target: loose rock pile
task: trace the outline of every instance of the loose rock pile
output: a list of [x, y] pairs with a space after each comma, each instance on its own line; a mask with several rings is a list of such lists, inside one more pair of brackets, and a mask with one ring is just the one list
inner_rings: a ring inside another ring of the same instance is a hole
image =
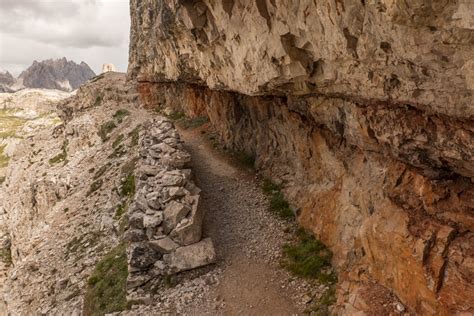
[[136, 195], [128, 210], [129, 226], [123, 237], [130, 243], [127, 250], [129, 269], [129, 273], [127, 285], [130, 294], [137, 288], [157, 276], [168, 275], [206, 265], [215, 261], [215, 253], [212, 241], [208, 238], [201, 240], [201, 229], [204, 212], [199, 206], [200, 189], [191, 181], [191, 170], [187, 168], [191, 160], [190, 156], [183, 148], [179, 135], [171, 122], [164, 118], [160, 118], [148, 122], [144, 128], [140, 140], [141, 149], [136, 171]]

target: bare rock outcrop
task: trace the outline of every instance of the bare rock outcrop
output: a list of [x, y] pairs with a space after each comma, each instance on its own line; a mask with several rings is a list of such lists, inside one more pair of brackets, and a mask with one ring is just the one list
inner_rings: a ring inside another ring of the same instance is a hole
[[136, 106], [136, 96], [132, 87], [125, 84], [125, 74], [112, 74], [82, 88], [76, 94], [65, 100], [58, 100], [49, 104], [64, 119], [59, 123], [27, 136], [16, 148], [8, 167], [5, 181], [0, 186], [0, 277], [0, 313], [17, 315], [30, 314], [81, 314], [83, 307], [83, 294], [87, 287], [87, 281], [96, 264], [112, 247], [121, 241], [120, 227], [124, 225], [118, 207], [129, 198], [119, 192], [123, 184], [121, 180], [133, 171], [133, 161], [138, 155], [136, 140], [140, 124], [148, 118], [145, 112]]
[[[121, 285], [107, 283], [107, 287], [123, 286], [116, 291], [123, 293], [123, 297], [111, 299], [121, 301], [123, 308], [127, 307], [127, 299], [134, 301], [145, 293], [140, 286], [152, 279], [157, 283], [165, 276], [211, 263], [216, 259], [212, 242], [208, 238], [201, 241], [201, 225], [204, 210], [198, 206], [200, 190], [193, 184], [189, 167], [190, 156], [184, 149], [174, 126], [170, 121], [158, 116], [150, 121], [150, 112], [141, 107], [135, 85], [125, 82], [125, 74], [107, 73], [80, 88], [77, 93], [64, 100], [62, 93], [54, 99], [56, 91], [41, 91], [52, 95], [46, 101], [36, 98], [57, 113], [55, 124], [46, 126], [30, 134], [24, 134], [25, 139], [18, 143], [7, 169], [6, 176], [0, 183], [0, 315], [46, 314], [50, 315], [102, 313], [98, 306], [91, 307], [90, 297], [96, 297], [90, 286], [94, 280], [103, 280], [104, 276], [93, 276], [100, 264], [111, 253], [110, 265], [123, 264], [126, 273], [122, 274]], [[33, 105], [37, 91], [24, 90], [8, 97], [8, 106], [14, 108], [23, 101]], [[108, 304], [107, 298], [101, 297], [100, 305]]]
[[469, 1], [350, 1], [346, 0], [322, 1], [171, 1], [131, 0], [132, 20], [129, 77], [138, 80], [140, 96], [148, 106], [182, 111], [191, 116], [207, 116], [225, 144], [235, 150], [255, 156], [257, 166], [265, 175], [282, 184], [300, 223], [312, 231], [332, 249], [340, 277], [338, 309], [341, 313], [352, 314], [359, 310], [370, 311], [370, 293], [377, 283], [394, 292], [412, 312], [424, 314], [449, 314], [474, 311], [473, 261], [474, 127], [474, 109], [472, 105], [474, 53], [473, 3]]
[[15, 83], [15, 79], [8, 71], [2, 72], [0, 70], [0, 93], [8, 93], [14, 91], [9, 87]]
[[4, 72], [0, 72], [0, 85], [10, 86], [11, 85], [15, 83], [15, 79], [8, 70]]

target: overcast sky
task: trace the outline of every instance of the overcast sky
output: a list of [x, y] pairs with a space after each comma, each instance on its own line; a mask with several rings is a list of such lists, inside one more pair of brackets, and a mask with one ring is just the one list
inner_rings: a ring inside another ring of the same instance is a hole
[[65, 57], [78, 63], [82, 61], [87, 62], [96, 73], [101, 73], [102, 63], [113, 63], [120, 71], [125, 72], [127, 68], [130, 19], [129, 14], [129, 0], [0, 0], [0, 70], [7, 70], [16, 76], [31, 65], [34, 60], [40, 61], [45, 59]]

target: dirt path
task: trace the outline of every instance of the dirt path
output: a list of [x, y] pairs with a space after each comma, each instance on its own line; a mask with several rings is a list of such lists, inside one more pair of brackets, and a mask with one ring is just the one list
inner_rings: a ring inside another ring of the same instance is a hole
[[304, 307], [301, 298], [308, 289], [304, 282], [293, 278], [279, 266], [281, 247], [292, 236], [285, 232], [290, 224], [277, 218], [268, 211], [268, 201], [261, 191], [258, 179], [253, 175], [236, 167], [213, 148], [209, 144], [199, 130], [179, 130], [187, 148], [193, 158], [193, 168], [198, 186], [202, 189], [201, 202], [207, 213], [204, 224], [204, 235], [212, 237], [218, 256], [217, 268], [222, 271], [217, 285], [213, 286], [210, 291], [199, 304], [192, 304], [184, 313], [191, 315], [300, 315]]

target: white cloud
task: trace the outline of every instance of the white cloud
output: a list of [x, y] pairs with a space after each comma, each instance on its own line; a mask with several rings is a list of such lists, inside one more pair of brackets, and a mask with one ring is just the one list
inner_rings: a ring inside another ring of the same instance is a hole
[[100, 71], [102, 63], [110, 62], [116, 64], [119, 70], [126, 71], [128, 54], [129, 26], [130, 28], [128, 0], [0, 0], [0, 67], [7, 69], [16, 75], [30, 65], [33, 60], [40, 60], [52, 58], [66, 57], [77, 62], [84, 61], [90, 65], [96, 72]]

